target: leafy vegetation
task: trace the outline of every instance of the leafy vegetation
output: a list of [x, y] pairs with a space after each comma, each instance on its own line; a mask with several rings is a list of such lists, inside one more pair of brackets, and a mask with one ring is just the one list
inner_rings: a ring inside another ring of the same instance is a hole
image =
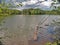
[[25, 9], [21, 11], [20, 10], [8, 9], [8, 6], [2, 8], [0, 4], [0, 15], [22, 15], [20, 14], [25, 15], [60, 15], [60, 8], [59, 6], [57, 10], [49, 10], [49, 11], [38, 9]]
[[52, 42], [47, 42], [46, 45], [57, 45], [57, 43], [56, 42], [50, 43]]
[[13, 10], [5, 8], [1, 8], [0, 6], [0, 15], [15, 15], [20, 14], [22, 13], [18, 10]]
[[[18, 15], [18, 14], [22, 15], [20, 14], [25, 15], [60, 15], [60, 8], [59, 6], [57, 10], [49, 10], [49, 11], [38, 9], [25, 9], [21, 11], [19, 10], [17, 10], [7, 9], [11, 7], [14, 8], [12, 7], [16, 8], [14, 7], [24, 6], [20, 3], [19, 5], [15, 6], [14, 6], [10, 3], [7, 4], [5, 1], [6, 0], [1, 0], [3, 1], [0, 5], [0, 15]], [[60, 0], [57, 1], [60, 2]], [[53, 0], [55, 1], [57, 0]], [[11, 1], [12, 0], [10, 0], [10, 1]], [[53, 5], [53, 4], [52, 3], [52, 5]]]
[[48, 11], [37, 9], [24, 9], [22, 12], [22, 14], [27, 15], [60, 15], [60, 8], [56, 9], [58, 10], [52, 10]]

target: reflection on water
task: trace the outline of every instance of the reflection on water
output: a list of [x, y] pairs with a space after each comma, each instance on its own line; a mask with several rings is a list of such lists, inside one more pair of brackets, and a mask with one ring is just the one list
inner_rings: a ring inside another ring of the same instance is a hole
[[[49, 16], [49, 15], [38, 15], [37, 17], [35, 14], [34, 16], [23, 16], [23, 15], [15, 15], [15, 16], [10, 16], [10, 17], [8, 17], [4, 20], [6, 22], [1, 26], [2, 27], [2, 30], [0, 29], [1, 31], [4, 32], [3, 36], [4, 35], [4, 37], [2, 38], [3, 43], [5, 43], [5, 45], [23, 45], [24, 44], [24, 45], [28, 45], [28, 43], [29, 41], [28, 40], [32, 40], [33, 37], [33, 32], [34, 32], [35, 26], [39, 23], [39, 26], [43, 27], [38, 30], [39, 33], [38, 33], [39, 41], [43, 41], [44, 42], [44, 40], [47, 42], [48, 41], [50, 40], [51, 37], [51, 31], [50, 30], [53, 30], [52, 28], [49, 27], [49, 26], [45, 26], [45, 24], [50, 24], [52, 22], [52, 20], [56, 20], [57, 19], [60, 18], [60, 16], [55, 16], [54, 15], [53, 16], [51, 15]], [[41, 22], [42, 24], [40, 24]], [[50, 30], [48, 30], [49, 28]], [[47, 17], [48, 17], [48, 18]], [[46, 19], [47, 18], [47, 19]], [[46, 19], [46, 20], [45, 19]], [[44, 21], [45, 20], [45, 21]], [[43, 22], [43, 23], [42, 22]]]

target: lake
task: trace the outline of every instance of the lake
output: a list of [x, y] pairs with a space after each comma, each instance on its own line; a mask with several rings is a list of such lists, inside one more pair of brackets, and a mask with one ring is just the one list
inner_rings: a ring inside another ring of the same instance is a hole
[[[54, 21], [52, 20], [59, 20], [60, 18], [60, 16], [59, 15], [55, 16], [57, 15], [30, 15], [32, 16], [26, 15], [27, 16], [23, 15], [15, 15], [13, 16], [7, 17], [1, 22], [3, 23], [0, 27], [0, 36], [2, 37], [1, 41], [5, 44], [3, 45], [29, 45], [29, 41], [34, 39], [33, 38], [34, 33], [33, 35], [35, 28], [35, 26], [39, 24], [40, 27], [43, 27], [41, 28], [39, 28], [38, 32], [38, 36], [39, 38], [37, 42], [44, 42], [45, 43], [52, 40], [49, 39], [53, 37], [52, 36], [50, 32], [48, 32], [48, 29], [50, 29], [49, 26], [45, 26], [46, 24], [50, 24]], [[52, 28], [51, 30], [53, 30]], [[41, 45], [43, 45], [42, 43]], [[2, 32], [2, 33], [1, 34], [1, 32]], [[32, 44], [31, 43], [31, 45], [32, 45]]]

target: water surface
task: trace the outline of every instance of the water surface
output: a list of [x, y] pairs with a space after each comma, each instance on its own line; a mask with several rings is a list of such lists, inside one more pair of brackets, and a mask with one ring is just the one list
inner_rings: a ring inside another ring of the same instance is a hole
[[[50, 29], [49, 26], [45, 26], [45, 24], [51, 24], [52, 22], [52, 20], [60, 19], [60, 18], [59, 14], [58, 16], [50, 15], [51, 16], [47, 15], [41, 15], [35, 16], [37, 15], [32, 16], [34, 15], [29, 16], [27, 15], [28, 16], [18, 15], [14, 15], [16, 16], [11, 16], [6, 18], [6, 19], [3, 20], [3, 22], [6, 22], [2, 24], [4, 25], [0, 26], [2, 29], [0, 29], [0, 32], [4, 32], [1, 34], [3, 35], [2, 42], [6, 45], [24, 45], [22, 44], [27, 45], [29, 45], [29, 40], [33, 40], [33, 35], [35, 28], [35, 27], [38, 23], [39, 25], [40, 26], [44, 28], [39, 28], [38, 33], [38, 38], [39, 36], [38, 42], [41, 41], [43, 42], [46, 41], [44, 42], [51, 41], [50, 39], [51, 37], [51, 33], [47, 30]], [[52, 28], [52, 30], [53, 30], [53, 29]]]

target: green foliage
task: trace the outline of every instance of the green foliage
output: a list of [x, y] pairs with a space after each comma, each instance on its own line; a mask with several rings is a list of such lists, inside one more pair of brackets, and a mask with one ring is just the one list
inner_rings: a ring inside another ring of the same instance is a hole
[[0, 8], [0, 15], [15, 15], [19, 14], [22, 15], [20, 14], [27, 15], [60, 15], [60, 10], [58, 7], [59, 10], [57, 10], [45, 11], [38, 9], [25, 9], [21, 11], [17, 10], [15, 10], [4, 8]]
[[0, 8], [0, 15], [14, 15], [21, 14], [21, 11], [17, 10], [15, 10], [4, 8]]
[[15, 15], [19, 14], [22, 15], [20, 14], [27, 15], [60, 15], [60, 8], [58, 8], [58, 10], [45, 11], [44, 10], [36, 9], [25, 9], [21, 11], [20, 10], [16, 10], [8, 9], [7, 7], [3, 8], [0, 7], [0, 15]]
[[38, 9], [24, 9], [22, 12], [22, 14], [27, 15], [60, 15], [60, 9], [58, 7], [58, 10], [56, 10], [46, 11]]
[[[33, 8], [29, 9], [25, 9], [21, 11], [19, 10], [17, 10], [7, 9], [11, 7], [13, 8], [21, 6], [23, 6], [21, 2], [19, 5], [15, 6], [14, 6], [10, 3], [6, 4], [8, 3], [5, 3], [5, 0], [3, 0], [3, 1], [0, 5], [0, 15], [15, 15], [19, 14], [22, 15], [20, 14], [27, 15], [60, 15], [60, 8], [59, 6], [57, 10], [49, 10], [49, 11], [38, 9], [31, 9]], [[53, 6], [55, 3], [52, 3]], [[57, 0], [52, 0], [55, 1]], [[59, 1], [60, 3], [60, 0], [58, 0]], [[10, 1], [11, 1], [12, 0], [10, 0]]]
[[46, 13], [42, 10], [38, 9], [25, 9], [21, 12], [25, 15], [38, 15], [42, 14], [42, 15]]
[[50, 43], [52, 42], [47, 42], [46, 45], [57, 45], [57, 43], [56, 42]]

